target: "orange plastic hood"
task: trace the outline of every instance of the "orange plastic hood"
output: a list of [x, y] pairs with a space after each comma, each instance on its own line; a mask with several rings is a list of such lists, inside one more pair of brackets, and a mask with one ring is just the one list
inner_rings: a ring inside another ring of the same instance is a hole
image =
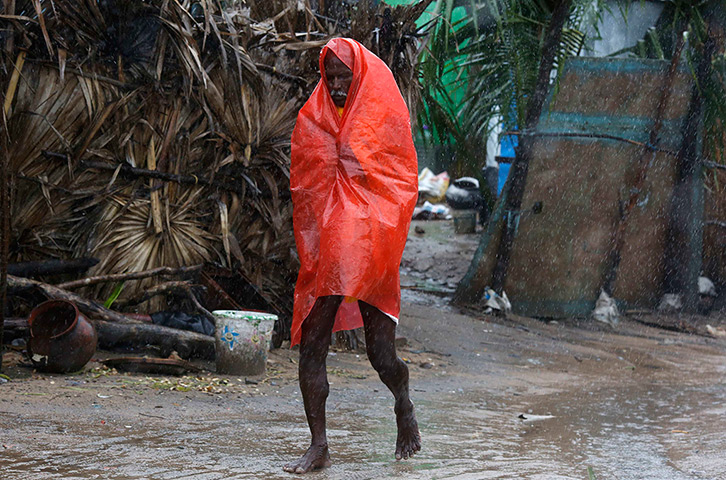
[[[302, 322], [319, 296], [340, 295], [362, 300], [398, 319], [400, 311], [400, 290], [399, 267], [418, 193], [417, 160], [412, 138], [409, 113], [392, 74], [385, 63], [359, 43], [351, 39], [339, 38], [330, 41], [320, 52], [320, 75], [325, 78], [324, 58], [329, 49], [354, 72], [342, 116], [338, 114], [325, 82], [321, 80], [299, 113], [292, 137], [290, 184], [292, 193], [294, 230], [301, 266], [295, 290], [291, 345], [299, 344]], [[344, 302], [338, 312], [333, 331], [357, 328], [363, 325], [357, 303]]]

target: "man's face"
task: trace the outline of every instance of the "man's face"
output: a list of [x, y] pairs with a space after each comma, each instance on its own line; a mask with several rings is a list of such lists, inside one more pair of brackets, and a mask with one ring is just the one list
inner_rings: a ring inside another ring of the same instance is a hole
[[340, 108], [344, 107], [353, 77], [352, 71], [336, 56], [329, 50], [324, 60], [325, 72], [325, 80], [332, 99], [335, 105]]

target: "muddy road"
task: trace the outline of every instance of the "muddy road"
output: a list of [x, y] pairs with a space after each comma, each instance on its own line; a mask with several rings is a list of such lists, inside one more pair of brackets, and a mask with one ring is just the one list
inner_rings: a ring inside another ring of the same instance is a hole
[[[331, 392], [328, 402], [328, 429], [333, 466], [305, 478], [354, 480], [386, 478], [443, 479], [725, 479], [726, 470], [726, 340], [657, 329], [627, 318], [615, 329], [589, 321], [546, 322], [520, 317], [501, 318], [460, 311], [448, 305], [445, 292], [462, 274], [477, 239], [451, 235], [445, 223], [433, 226], [428, 222], [425, 233], [410, 241], [403, 267], [403, 312], [399, 333], [404, 339], [398, 353], [409, 363], [413, 399], [416, 404], [424, 450], [410, 461], [394, 461], [395, 425], [391, 398], [362, 353], [334, 351], [327, 357]], [[296, 375], [298, 351], [282, 348], [271, 353], [266, 376], [251, 378], [214, 375], [212, 365], [199, 364], [212, 371], [195, 376], [169, 377], [114, 372], [92, 362], [83, 373], [71, 375], [35, 374], [18, 353], [6, 354], [6, 370], [12, 381], [0, 383], [0, 478], [11, 480], [80, 479], [212, 479], [295, 478], [281, 470], [284, 463], [302, 454], [309, 440]], [[456, 245], [446, 258], [436, 257], [437, 241]], [[721, 313], [702, 320], [716, 325], [726, 320]]]

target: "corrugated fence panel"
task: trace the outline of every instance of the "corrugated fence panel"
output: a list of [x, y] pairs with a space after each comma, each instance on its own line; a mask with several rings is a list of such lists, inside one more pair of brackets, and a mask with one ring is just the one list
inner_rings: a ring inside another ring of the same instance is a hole
[[[643, 148], [616, 140], [578, 137], [572, 138], [536, 136], [527, 183], [505, 288], [517, 312], [526, 315], [550, 317], [588, 314], [592, 310], [605, 276], [607, 255], [612, 243], [619, 216], [620, 205], [626, 203], [636, 176]], [[607, 59], [577, 58], [568, 61], [557, 93], [550, 97], [549, 108], [540, 118], [538, 133], [564, 133], [607, 134], [647, 143], [667, 73], [668, 62], [634, 59]], [[676, 157], [663, 153], [654, 154], [643, 190], [629, 220], [614, 297], [632, 307], [653, 307], [662, 294], [663, 261], [669, 204], [675, 177]], [[657, 146], [677, 152], [681, 144], [683, 122], [688, 110], [691, 91], [691, 75], [683, 69], [677, 73], [672, 94], [666, 108]], [[537, 202], [542, 202], [542, 212], [534, 215], [530, 208]]]

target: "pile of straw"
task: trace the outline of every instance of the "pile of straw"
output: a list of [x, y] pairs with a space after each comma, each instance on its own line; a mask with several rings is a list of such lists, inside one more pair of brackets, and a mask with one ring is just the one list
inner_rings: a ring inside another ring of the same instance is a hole
[[[225, 269], [253, 288], [270, 309], [287, 318], [291, 313], [293, 287], [298, 267], [292, 231], [289, 192], [289, 143], [297, 112], [318, 80], [317, 57], [320, 48], [331, 36], [346, 35], [359, 39], [391, 65], [412, 108], [418, 99], [416, 19], [429, 2], [393, 9], [360, 1], [355, 9], [338, 11], [332, 18], [297, 0], [270, 0], [223, 3], [211, 0], [8, 0], [2, 16], [0, 74], [5, 107], [0, 133], [5, 137], [11, 185], [11, 229], [10, 262], [91, 257], [101, 260], [87, 275], [135, 272], [163, 266], [174, 267], [204, 263]], [[120, 298], [128, 300], [140, 296], [158, 280], [151, 278], [125, 282]], [[169, 299], [159, 295], [138, 306], [145, 312], [168, 308]], [[85, 292], [104, 301], [117, 286], [110, 283]]]

